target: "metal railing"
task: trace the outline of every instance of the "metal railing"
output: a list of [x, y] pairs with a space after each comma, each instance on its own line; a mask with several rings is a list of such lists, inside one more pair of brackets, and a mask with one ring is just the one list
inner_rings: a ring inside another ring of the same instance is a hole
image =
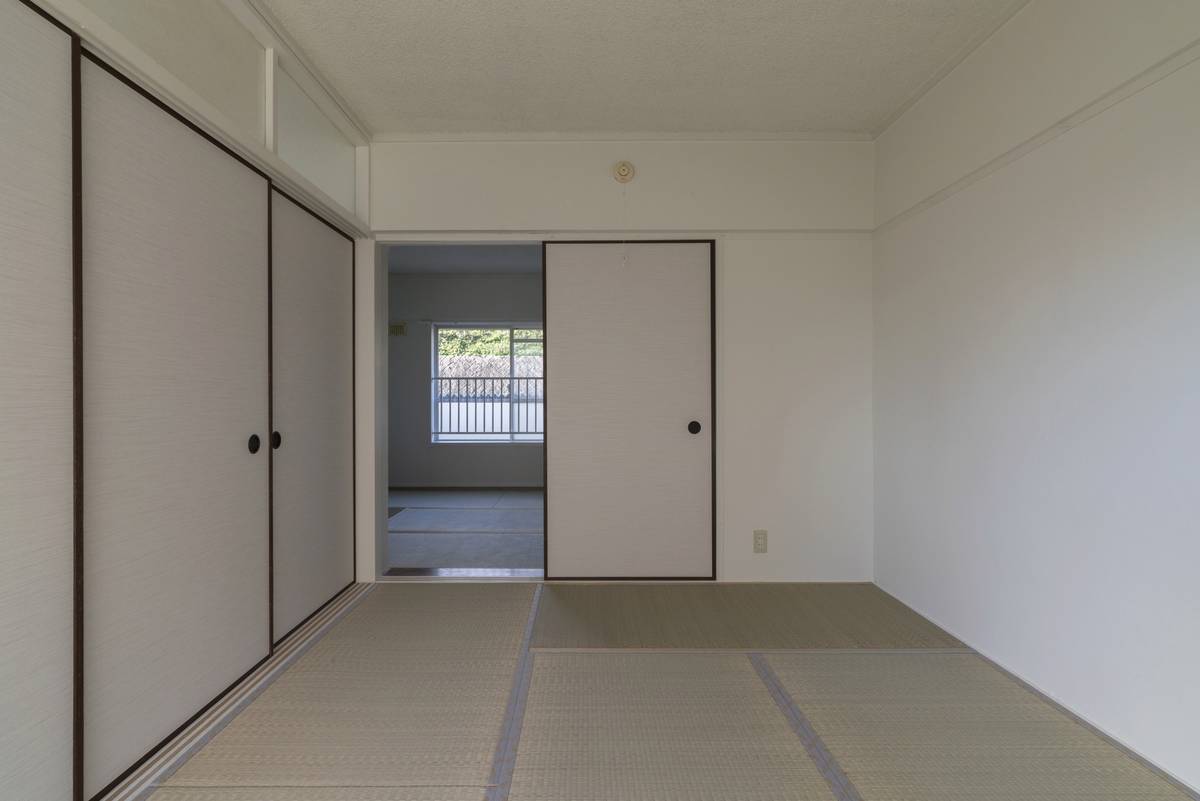
[[544, 377], [434, 377], [432, 381], [433, 416], [432, 430], [434, 441], [541, 441], [544, 433]]

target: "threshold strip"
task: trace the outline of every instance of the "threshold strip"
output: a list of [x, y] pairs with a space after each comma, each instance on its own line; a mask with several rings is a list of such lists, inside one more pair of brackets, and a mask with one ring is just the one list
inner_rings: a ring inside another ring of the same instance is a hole
[[465, 567], [391, 567], [385, 573], [385, 577], [429, 577], [452, 578], [520, 578], [541, 579], [543, 575], [543, 570], [539, 568], [487, 568]]
[[544, 584], [538, 584], [535, 589], [520, 648], [520, 653], [499, 739], [494, 756], [492, 770], [486, 795], [486, 801], [507, 801], [510, 792], [532, 673], [533, 661], [531, 642]]
[[788, 694], [762, 653], [750, 653], [748, 658], [777, 705], [804, 746], [808, 754], [826, 780], [838, 801], [863, 801], [861, 796], [814, 729], [811, 723]]
[[262, 665], [202, 716], [184, 730], [158, 753], [98, 801], [143, 801], [252, 702], [276, 679], [316, 643], [330, 628], [347, 614], [374, 589], [375, 584], [361, 583], [347, 588], [337, 599], [278, 644], [273, 653]]

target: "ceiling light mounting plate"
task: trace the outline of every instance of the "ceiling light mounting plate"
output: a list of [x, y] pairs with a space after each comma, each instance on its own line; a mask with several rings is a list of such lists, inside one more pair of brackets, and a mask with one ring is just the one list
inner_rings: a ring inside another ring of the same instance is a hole
[[632, 181], [635, 175], [635, 169], [633, 163], [623, 160], [618, 162], [613, 166], [612, 171], [613, 176], [616, 181], [623, 184]]

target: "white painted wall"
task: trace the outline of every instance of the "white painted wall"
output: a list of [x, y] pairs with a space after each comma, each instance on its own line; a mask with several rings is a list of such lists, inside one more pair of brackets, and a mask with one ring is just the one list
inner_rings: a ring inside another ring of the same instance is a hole
[[279, 156], [346, 209], [354, 209], [356, 201], [356, 153], [353, 145], [286, 71], [278, 68], [275, 74], [275, 125], [276, 147]]
[[388, 302], [386, 260], [374, 239], [357, 239], [355, 245], [355, 369], [356, 383], [355, 406], [355, 510], [356, 556], [355, 577], [358, 582], [372, 582], [385, 568], [387, 528], [388, 392], [388, 355], [387, 328]]
[[[455, 142], [375, 142], [371, 148], [372, 226], [376, 231], [707, 231], [871, 228], [873, 149], [872, 142], [680, 141], [463, 141]], [[626, 185], [615, 183], [610, 170], [619, 160], [633, 161], [638, 175]]]
[[[1193, 61], [1078, 125], [930, 206], [918, 208], [877, 235], [875, 281], [876, 579], [882, 587], [1193, 787], [1200, 787], [1200, 680], [1200, 594], [1197, 522], [1200, 518], [1200, 376], [1195, 351], [1200, 338], [1200, 148], [1200, 62]], [[883, 219], [993, 159], [1200, 37], [1200, 5], [1192, 3], [1078, 3], [1034, 2], [880, 140], [880, 215]]]
[[[371, 157], [373, 224], [382, 239], [440, 241], [463, 239], [618, 238], [623, 230], [644, 238], [709, 237], [717, 239], [718, 391], [718, 579], [728, 581], [779, 580], [869, 581], [872, 577], [871, 230], [873, 218], [873, 147], [867, 142], [477, 142], [373, 143]], [[633, 160], [639, 174], [628, 186], [615, 183], [608, 170], [619, 159]], [[770, 531], [770, 553], [752, 554], [752, 530]]]
[[447, 275], [437, 274], [390, 274], [390, 322], [407, 322], [407, 334], [388, 338], [389, 380], [389, 484], [394, 487], [543, 486], [543, 446], [529, 443], [435, 444], [430, 440], [432, 322], [465, 322], [494, 323], [535, 322], [542, 320], [542, 286], [540, 274]]
[[[718, 244], [718, 577], [726, 581], [871, 581], [873, 524], [871, 244], [869, 236], [738, 235], [725, 237]], [[752, 532], [760, 528], [769, 530], [769, 554], [752, 553]]]

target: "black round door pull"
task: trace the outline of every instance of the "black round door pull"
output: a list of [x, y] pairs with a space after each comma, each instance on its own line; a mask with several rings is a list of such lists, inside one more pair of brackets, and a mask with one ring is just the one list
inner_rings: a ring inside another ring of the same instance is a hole
[[271, 445], [273, 449], [277, 449], [281, 446], [282, 438], [280, 432], [274, 431], [271, 435]]
[[688, 425], [688, 431], [692, 434], [698, 434], [701, 430], [701, 425], [698, 421], [692, 420]]
[[248, 444], [248, 449], [251, 454], [257, 453], [260, 448], [260, 437], [256, 434], [254, 434], [249, 437]]

